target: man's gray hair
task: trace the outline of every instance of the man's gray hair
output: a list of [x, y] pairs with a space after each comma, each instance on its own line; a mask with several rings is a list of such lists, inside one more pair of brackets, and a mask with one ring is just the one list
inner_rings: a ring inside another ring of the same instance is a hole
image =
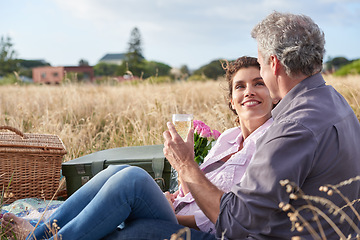
[[280, 62], [285, 68], [287, 75], [292, 77], [301, 73], [309, 76], [321, 71], [322, 69], [323, 57], [325, 53], [325, 39], [323, 31], [319, 27], [310, 17], [303, 15], [298, 15], [286, 13], [280, 13], [275, 11], [254, 27], [251, 33], [252, 37], [257, 40], [259, 52], [266, 62], [270, 60], [270, 55], [276, 55]]

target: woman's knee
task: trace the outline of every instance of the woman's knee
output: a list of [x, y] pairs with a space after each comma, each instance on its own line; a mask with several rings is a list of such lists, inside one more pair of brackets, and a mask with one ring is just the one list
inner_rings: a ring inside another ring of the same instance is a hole
[[[107, 182], [108, 187], [113, 188], [132, 188], [140, 186], [138, 185], [143, 185], [150, 179], [152, 180], [151, 176], [144, 170], [142, 168], [134, 166], [128, 166], [124, 168], [123, 168], [110, 177], [108, 181]], [[112, 167], [113, 169], [117, 169], [116, 167]]]
[[124, 169], [128, 167], [130, 167], [130, 165], [110, 165], [104, 170], [108, 171], [113, 172], [115, 173]]
[[143, 169], [139, 167], [135, 166], [130, 166], [128, 167], [122, 171], [123, 177], [130, 179], [133, 181], [139, 181], [141, 182], [147, 179], [152, 177]]

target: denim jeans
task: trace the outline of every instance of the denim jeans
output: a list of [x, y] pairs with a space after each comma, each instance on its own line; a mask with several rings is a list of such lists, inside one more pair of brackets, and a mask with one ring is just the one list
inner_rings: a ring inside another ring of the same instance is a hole
[[[172, 234], [180, 232], [178, 231], [185, 228], [185, 227], [175, 223], [168, 221], [157, 219], [139, 219], [129, 222], [127, 222], [124, 229], [114, 231], [102, 240], [159, 240], [170, 239]], [[190, 229], [190, 234], [191, 240], [216, 240], [216, 238], [213, 234], [206, 233], [192, 229]], [[188, 239], [186, 233], [181, 235], [182, 239]], [[179, 237], [175, 239], [180, 239]]]
[[26, 239], [52, 239], [48, 226], [51, 226], [55, 220], [60, 229], [58, 233], [65, 240], [71, 239], [98, 240], [113, 232], [121, 223], [131, 221], [137, 219], [160, 219], [177, 225], [177, 220], [172, 208], [161, 190], [149, 174], [141, 168], [124, 165], [111, 165], [107, 168], [99, 173], [67, 199], [47, 221], [36, 228], [33, 235], [29, 235]]

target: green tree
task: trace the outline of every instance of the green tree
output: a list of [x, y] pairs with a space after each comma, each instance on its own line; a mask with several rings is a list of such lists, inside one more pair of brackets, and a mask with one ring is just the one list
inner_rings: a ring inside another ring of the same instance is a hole
[[218, 77], [223, 76], [224, 76], [225, 72], [226, 71], [222, 68], [221, 61], [222, 60], [215, 60], [206, 65], [204, 66], [203, 66], [194, 72], [194, 75], [204, 75], [208, 78], [216, 80]]
[[153, 61], [148, 61], [144, 60], [143, 63], [143, 68], [144, 72], [143, 77], [146, 78], [153, 76], [165, 76], [169, 75], [171, 68], [169, 65], [159, 62]]
[[32, 60], [18, 59], [18, 61], [20, 68], [31, 68], [43, 66], [50, 66], [50, 64], [49, 63], [42, 60]]
[[89, 66], [89, 62], [88, 61], [84, 59], [80, 59], [78, 65], [81, 66]]
[[118, 75], [116, 73], [117, 69], [119, 66], [115, 64], [109, 64], [101, 62], [94, 66], [94, 74], [97, 76], [114, 76]]
[[122, 65], [117, 65], [117, 67], [115, 73], [116, 76], [122, 76], [126, 74], [127, 68], [124, 64], [120, 64]]
[[18, 59], [19, 73], [21, 76], [25, 76], [31, 78], [32, 78], [32, 69], [36, 67], [45, 66], [50, 66], [50, 64], [42, 60], [30, 60]]
[[360, 74], [360, 59], [352, 61], [349, 62], [351, 63], [344, 65], [334, 73], [335, 76], [339, 76], [354, 75]]
[[351, 61], [344, 57], [336, 57], [332, 59], [329, 59], [325, 64], [325, 71], [333, 71], [338, 69], [345, 65], [350, 63]]
[[130, 39], [128, 43], [128, 50], [126, 54], [126, 62], [123, 63], [127, 68], [134, 76], [140, 76], [143, 74], [144, 70], [144, 62], [143, 64], [144, 58], [142, 52], [142, 42], [141, 35], [139, 30], [136, 26], [131, 32]]
[[0, 42], [0, 75], [6, 75], [18, 70], [18, 61], [16, 58], [16, 52], [13, 48], [13, 45], [9, 36], [6, 37], [2, 36]]
[[182, 65], [180, 69], [180, 72], [184, 75], [189, 76], [190, 74], [190, 72], [187, 65]]

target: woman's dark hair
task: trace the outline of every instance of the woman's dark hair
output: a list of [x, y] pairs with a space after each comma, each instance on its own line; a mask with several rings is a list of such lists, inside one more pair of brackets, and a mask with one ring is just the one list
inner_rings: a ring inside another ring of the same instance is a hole
[[[233, 80], [235, 75], [239, 70], [243, 68], [254, 67], [258, 68], [260, 71], [260, 66], [258, 62], [257, 63], [257, 58], [251, 57], [243, 56], [234, 61], [228, 62], [226, 59], [222, 64], [223, 69], [226, 71], [226, 80], [228, 84], [228, 105], [231, 111], [235, 113], [235, 115], [237, 115], [236, 110], [232, 108], [231, 102], [233, 90], [232, 88], [233, 84]], [[237, 117], [235, 121], [239, 124], [239, 117]]]

